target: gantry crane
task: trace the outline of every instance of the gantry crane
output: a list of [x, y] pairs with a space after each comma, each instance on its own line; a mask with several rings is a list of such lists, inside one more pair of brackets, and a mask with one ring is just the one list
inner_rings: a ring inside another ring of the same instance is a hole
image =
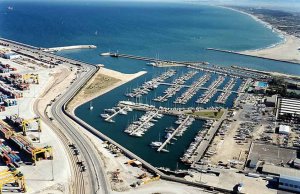
[[28, 80], [31, 79], [32, 81], [32, 83], [39, 84], [39, 75], [37, 74], [26, 74], [22, 75], [22, 77], [24, 82], [28, 83], [27, 79]]
[[35, 118], [25, 120], [25, 118], [22, 122], [23, 135], [26, 136], [26, 134], [27, 128], [30, 123], [35, 122], [38, 124], [38, 132], [41, 132], [41, 122], [39, 117], [35, 117]]
[[[52, 160], [53, 158], [53, 151], [51, 146], [47, 146], [43, 148], [37, 148], [33, 150], [32, 151], [32, 159], [34, 162], [35, 163], [41, 158], [45, 159], [49, 159]], [[42, 157], [39, 157], [41, 153], [42, 155], [43, 153]]]
[[22, 192], [26, 192], [26, 187], [25, 183], [24, 176], [21, 172], [18, 171], [14, 168], [9, 170], [5, 170], [1, 172], [0, 173], [0, 194], [2, 194], [2, 190], [5, 185], [11, 183], [18, 186]]

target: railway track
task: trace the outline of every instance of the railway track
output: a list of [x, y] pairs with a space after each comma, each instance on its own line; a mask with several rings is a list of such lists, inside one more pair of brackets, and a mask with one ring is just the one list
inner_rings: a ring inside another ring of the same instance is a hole
[[[80, 161], [79, 158], [74, 155], [74, 151], [71, 149], [69, 145], [71, 144], [70, 139], [65, 135], [61, 129], [60, 129], [55, 125], [53, 123], [46, 113], [46, 109], [42, 112], [39, 111], [38, 107], [40, 102], [40, 98], [38, 98], [34, 103], [33, 109], [35, 114], [41, 118], [43, 122], [49, 126], [54, 132], [58, 137], [64, 146], [64, 148], [68, 156], [71, 167], [71, 171], [72, 181], [71, 185], [69, 185], [69, 190], [71, 190], [71, 193], [82, 194], [80, 193], [85, 193], [84, 181], [84, 177], [79, 166], [76, 163]], [[42, 96], [45, 96], [55, 85], [60, 83], [54, 82], [52, 85]]]
[[[51, 105], [51, 111], [54, 121], [45, 114], [46, 112], [41, 113], [37, 110], [38, 102], [34, 105], [35, 113], [43, 119], [48, 125], [52, 127], [54, 131], [62, 141], [70, 159], [73, 182], [72, 186], [72, 193], [84, 194], [103, 193], [105, 194], [109, 192], [106, 181], [105, 175], [102, 169], [102, 163], [93, 144], [88, 140], [80, 130], [78, 130], [66, 115], [65, 112], [65, 105], [90, 78], [96, 72], [99, 67], [76, 60], [67, 58], [43, 51], [39, 48], [14, 41], [6, 39], [0, 38], [0, 43], [11, 48], [13, 50], [19, 53], [35, 59], [43, 58], [45, 60], [64, 61], [63, 63], [79, 68], [80, 70], [75, 81], [69, 86], [67, 90], [57, 97], [56, 101]], [[68, 146], [73, 143], [80, 152], [80, 159], [76, 156], [73, 155], [73, 150]], [[80, 168], [76, 163], [82, 160], [86, 167], [86, 172], [81, 172]], [[59, 122], [57, 126], [54, 125], [55, 122]]]

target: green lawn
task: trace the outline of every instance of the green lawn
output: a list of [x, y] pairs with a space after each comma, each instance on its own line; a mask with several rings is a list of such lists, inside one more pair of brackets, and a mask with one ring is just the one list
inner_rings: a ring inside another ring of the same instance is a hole
[[220, 119], [222, 116], [224, 112], [224, 111], [221, 110], [220, 112], [211, 110], [212, 111], [197, 111], [193, 113], [188, 113], [189, 115], [193, 115], [198, 116], [211, 118]]

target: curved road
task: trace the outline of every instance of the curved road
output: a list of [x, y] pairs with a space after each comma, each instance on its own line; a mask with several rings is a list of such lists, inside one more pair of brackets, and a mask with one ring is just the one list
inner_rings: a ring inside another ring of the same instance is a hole
[[[0, 43], [4, 44], [19, 53], [37, 59], [41, 59], [52, 62], [52, 60], [63, 61], [63, 63], [80, 67], [80, 71], [77, 75], [77, 79], [70, 85], [67, 91], [58, 97], [51, 107], [51, 112], [54, 119], [58, 122], [60, 126], [58, 129], [51, 121], [44, 116], [47, 114], [39, 113], [37, 109], [38, 102], [35, 103], [34, 110], [54, 131], [57, 134], [64, 144], [69, 156], [71, 164], [72, 177], [75, 181], [72, 185], [72, 192], [80, 194], [86, 193], [89, 194], [105, 194], [110, 193], [106, 182], [106, 178], [102, 168], [102, 162], [93, 144], [84, 135], [81, 131], [77, 129], [68, 117], [64, 113], [66, 104], [97, 71], [99, 67], [76, 60], [67, 58], [50, 53], [45, 52], [36, 47], [13, 41], [6, 39], [0, 38]], [[68, 146], [73, 143], [80, 152], [79, 157], [73, 155], [73, 150]], [[86, 168], [86, 172], [81, 172], [76, 163], [82, 160]]]
[[93, 152], [94, 148], [88, 139], [85, 138], [83, 134], [79, 130], [74, 127], [72, 123], [68, 122], [71, 121], [65, 116], [64, 111], [66, 103], [73, 97], [76, 93], [90, 78], [98, 69], [94, 66], [86, 66], [84, 71], [79, 74], [76, 80], [71, 86], [66, 93], [59, 97], [59, 99], [54, 103], [53, 103], [51, 111], [54, 118], [63, 127], [65, 131], [79, 150], [81, 155], [85, 158], [85, 164], [90, 175], [88, 183], [90, 184], [91, 193], [109, 193], [105, 180], [104, 173], [101, 168], [101, 162], [98, 156]]

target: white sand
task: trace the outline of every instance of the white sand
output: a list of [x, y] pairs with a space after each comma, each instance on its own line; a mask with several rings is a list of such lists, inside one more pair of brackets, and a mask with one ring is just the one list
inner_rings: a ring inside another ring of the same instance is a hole
[[284, 43], [276, 45], [276, 46], [269, 48], [258, 50], [252, 50], [240, 52], [240, 53], [250, 55], [263, 57], [275, 59], [279, 60], [292, 61], [290, 62], [300, 63], [300, 50], [297, 49], [300, 47], [300, 39], [290, 35], [285, 35], [286, 40]]
[[[75, 106], [71, 100], [70, 106], [71, 112], [73, 111], [79, 106], [87, 102], [104, 94], [124, 84], [141, 76], [148, 72], [144, 71], [142, 71], [132, 74], [126, 74], [116, 71], [102, 67], [96, 75], [99, 73], [104, 75], [109, 76], [113, 78], [121, 80], [122, 81], [116, 82], [117, 83], [111, 85], [111, 86], [104, 89], [100, 90], [94, 94], [88, 97], [82, 98], [81, 99], [80, 93], [77, 99], [75, 96], [74, 101], [76, 104]], [[92, 77], [91, 80], [93, 79]]]
[[250, 17], [266, 26], [266, 27], [271, 29], [281, 37], [284, 38], [284, 41], [266, 48], [254, 50], [249, 50], [240, 52], [241, 54], [245, 54], [255, 56], [264, 57], [279, 60], [289, 61], [291, 62], [300, 63], [300, 50], [298, 50], [300, 47], [300, 39], [296, 37], [289, 35], [282, 31], [275, 28], [270, 24], [264, 21], [263, 21], [254, 15], [248, 13], [243, 11], [232, 8], [219, 6], [223, 8], [232, 10], [249, 16]]

